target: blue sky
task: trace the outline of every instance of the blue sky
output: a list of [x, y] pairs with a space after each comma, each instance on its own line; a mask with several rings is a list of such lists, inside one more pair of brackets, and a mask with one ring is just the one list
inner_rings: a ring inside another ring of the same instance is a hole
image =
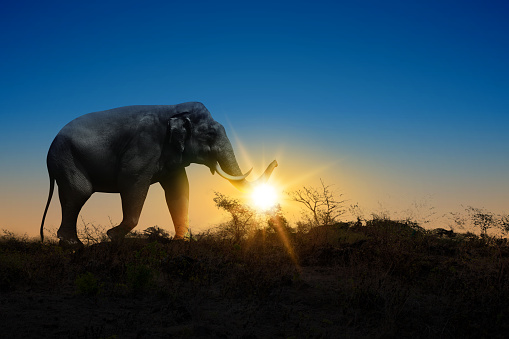
[[[0, 62], [0, 227], [32, 233], [32, 224], [37, 224], [47, 195], [46, 152], [55, 134], [69, 121], [81, 114], [131, 104], [173, 104], [188, 101], [202, 101], [236, 139], [233, 146], [245, 148], [244, 166], [255, 166], [255, 173], [276, 156], [280, 163], [276, 180], [317, 186], [320, 177], [337, 186], [352, 203], [358, 202], [370, 211], [383, 205], [390, 209], [405, 209], [408, 201], [431, 199], [430, 204], [448, 211], [464, 204], [506, 213], [509, 200], [509, 136], [507, 129], [509, 122], [509, 2], [503, 1], [246, 1], [87, 1], [82, 3], [69, 1], [19, 1], [0, 4], [1, 49]], [[193, 209], [193, 205], [214, 206], [209, 200], [212, 190], [230, 189], [217, 179], [205, 178], [206, 171], [195, 169], [198, 201], [191, 201], [191, 223], [207, 224], [209, 219]], [[149, 218], [150, 213], [165, 206], [150, 200], [146, 220], [172, 229], [166, 210], [157, 221]], [[103, 223], [105, 211], [95, 211], [93, 201], [85, 216]], [[327, 168], [300, 181], [293, 179], [325, 164]], [[58, 225], [59, 205], [53, 200], [53, 224]], [[112, 203], [116, 221], [120, 207]]]

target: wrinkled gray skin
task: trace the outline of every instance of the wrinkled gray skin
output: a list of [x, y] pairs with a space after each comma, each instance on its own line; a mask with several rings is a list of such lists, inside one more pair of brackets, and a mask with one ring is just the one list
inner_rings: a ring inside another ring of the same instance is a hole
[[[185, 169], [191, 162], [208, 166], [214, 175], [217, 162], [223, 171], [232, 176], [243, 176], [223, 126], [215, 121], [202, 103], [192, 102], [177, 105], [159, 106], [130, 106], [86, 114], [68, 123], [56, 136], [50, 147], [47, 158], [47, 164], [50, 180], [50, 190], [41, 225], [41, 240], [43, 240], [43, 226], [54, 188], [54, 182], [57, 182], [62, 214], [62, 220], [57, 235], [63, 246], [83, 246], [77, 235], [76, 225], [78, 214], [85, 203], [94, 192], [121, 193], [123, 220], [119, 225], [109, 230], [106, 234], [114, 241], [120, 240], [136, 226], [150, 185], [158, 182], [164, 188], [166, 201], [176, 230], [175, 238], [182, 238], [188, 229], [189, 184]], [[229, 180], [238, 188], [244, 190], [250, 187], [250, 183], [244, 180]], [[277, 164], [275, 160], [262, 176], [261, 181], [266, 181]]]

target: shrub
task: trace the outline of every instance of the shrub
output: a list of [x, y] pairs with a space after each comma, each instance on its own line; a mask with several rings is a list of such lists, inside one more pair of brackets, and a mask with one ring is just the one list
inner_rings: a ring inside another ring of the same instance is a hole
[[98, 280], [93, 273], [89, 272], [85, 272], [87, 273], [82, 274], [77, 277], [75, 281], [76, 291], [79, 294], [89, 296], [94, 296], [100, 293], [100, 285]]
[[0, 291], [5, 291], [14, 290], [23, 279], [26, 278], [26, 273], [23, 266], [23, 262], [21, 256], [14, 254], [0, 254]]
[[144, 264], [134, 263], [129, 263], [127, 266], [126, 277], [127, 275], [127, 284], [131, 291], [136, 294], [141, 292], [148, 288], [152, 284], [154, 274], [152, 269], [148, 266]]
[[146, 229], [143, 231], [143, 235], [147, 237], [149, 241], [155, 241], [164, 243], [169, 241], [170, 239], [169, 233], [165, 230], [161, 228], [156, 225], [157, 226], [150, 227]]
[[81, 227], [77, 228], [78, 235], [83, 241], [86, 246], [99, 243], [109, 240], [106, 234], [105, 227], [101, 225], [95, 225], [94, 223], [86, 222], [82, 216], [81, 219]]

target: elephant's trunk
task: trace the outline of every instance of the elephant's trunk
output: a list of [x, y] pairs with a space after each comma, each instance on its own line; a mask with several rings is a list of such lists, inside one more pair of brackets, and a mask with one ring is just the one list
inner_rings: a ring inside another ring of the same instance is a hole
[[269, 179], [272, 172], [278, 165], [277, 161], [275, 160], [270, 164], [262, 175], [258, 179], [253, 182], [250, 182], [245, 179], [251, 170], [244, 174], [243, 175], [238, 164], [230, 142], [226, 139], [221, 146], [221, 151], [217, 159], [218, 163], [215, 169], [218, 173], [220, 175], [231, 182], [235, 187], [241, 191], [246, 192], [252, 191], [255, 186], [264, 183]]

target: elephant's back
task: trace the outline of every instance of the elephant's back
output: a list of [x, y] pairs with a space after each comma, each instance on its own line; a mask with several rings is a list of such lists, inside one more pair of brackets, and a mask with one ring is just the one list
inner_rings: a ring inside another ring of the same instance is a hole
[[114, 134], [118, 136], [123, 134], [123, 132], [132, 132], [142, 121], [146, 122], [151, 121], [155, 123], [166, 125], [166, 121], [174, 115], [179, 113], [197, 111], [206, 112], [209, 118], [210, 114], [203, 104], [196, 102], [188, 102], [175, 105], [136, 105], [126, 106], [84, 114], [72, 120], [60, 130], [59, 135], [63, 135], [73, 139], [77, 137], [86, 137], [93, 134], [106, 136]]
[[188, 102], [174, 105], [136, 105], [124, 106], [116, 108], [88, 113], [80, 116], [71, 121], [67, 125], [72, 126], [78, 124], [85, 123], [93, 127], [101, 124], [116, 123], [126, 124], [133, 123], [136, 119], [141, 119], [145, 116], [150, 115], [167, 118], [179, 113], [197, 111], [203, 111], [210, 114], [203, 104], [199, 102]]
[[101, 111], [94, 112], [82, 115], [72, 120], [68, 123], [60, 130], [59, 135], [65, 135], [70, 136], [74, 135], [95, 133], [106, 134], [117, 133], [123, 130], [127, 130], [135, 127], [140, 120], [147, 116], [158, 114], [157, 112], [163, 109], [168, 109], [168, 107], [151, 105], [151, 106], [140, 105], [138, 106], [127, 106]]
[[132, 105], [130, 106], [126, 106], [105, 110], [88, 113], [78, 117], [71, 121], [71, 122], [75, 121], [86, 120], [94, 121], [98, 120], [103, 122], [110, 121], [123, 120], [124, 123], [128, 123], [130, 119], [146, 115], [153, 114], [159, 114], [162, 112], [171, 111], [174, 105]]

